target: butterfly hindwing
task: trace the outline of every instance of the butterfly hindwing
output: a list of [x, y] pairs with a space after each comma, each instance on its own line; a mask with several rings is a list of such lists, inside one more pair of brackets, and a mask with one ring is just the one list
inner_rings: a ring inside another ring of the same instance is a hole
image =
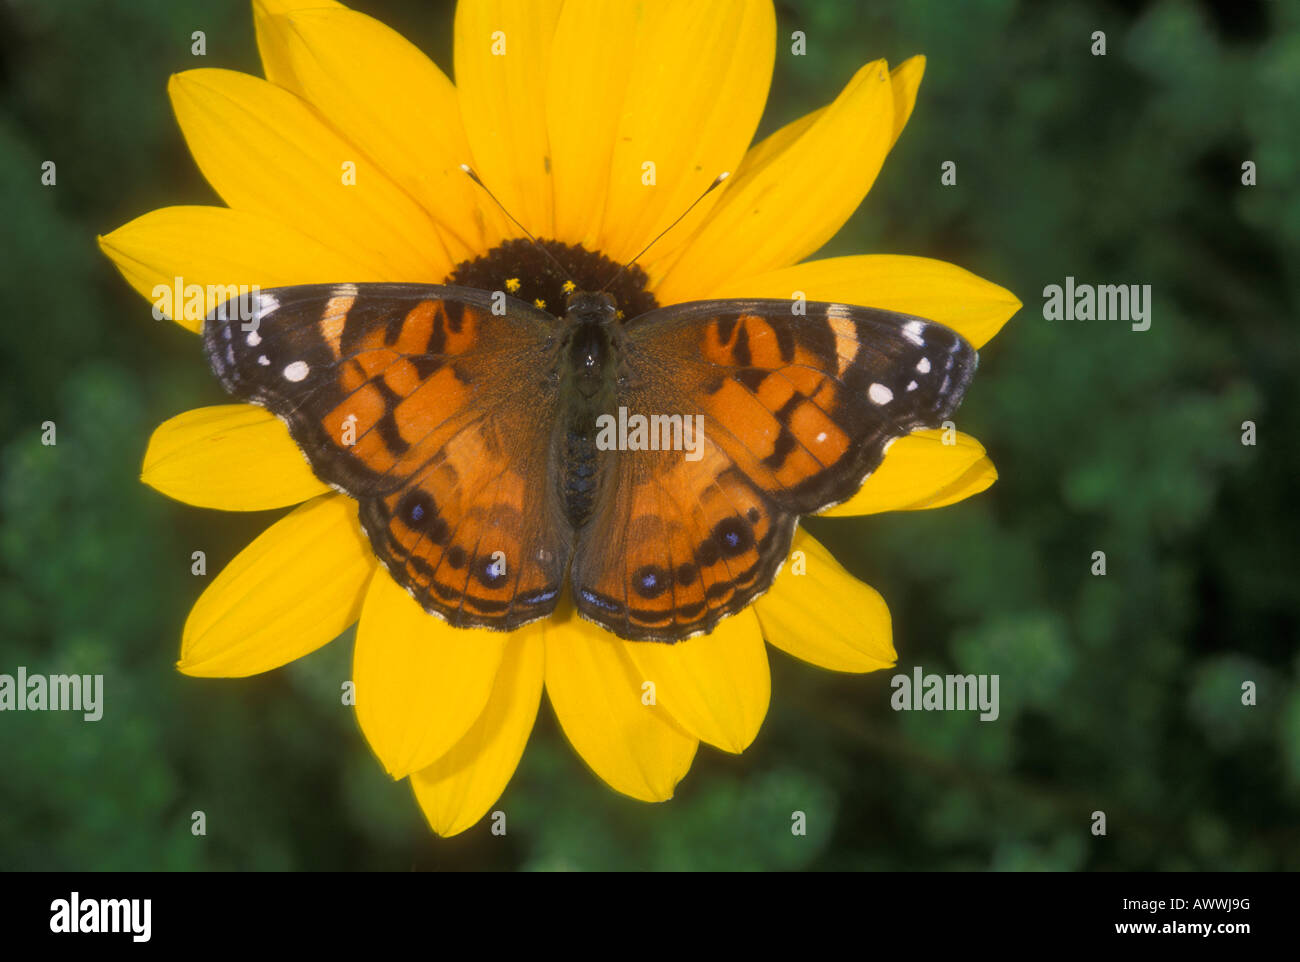
[[542, 362], [555, 348], [556, 318], [521, 302], [506, 297], [504, 313], [494, 313], [492, 293], [450, 286], [402, 284], [335, 284], [267, 289], [255, 296], [254, 321], [226, 320], [220, 308], [205, 323], [204, 344], [215, 371], [231, 394], [265, 406], [284, 420], [318, 477], [360, 501], [360, 519], [379, 559], [424, 607], [457, 625], [511, 628], [548, 614], [556, 605], [568, 563], [571, 536], [547, 497], [545, 480], [551, 475], [551, 432], [559, 400]]
[[606, 487], [593, 518], [580, 533], [571, 573], [575, 602], [581, 614], [627, 639], [679, 640], [708, 630], [763, 592], [775, 576], [793, 533], [796, 518], [746, 478], [719, 446], [706, 440], [699, 461], [687, 461], [679, 451], [621, 452], [614, 471], [617, 482]]
[[576, 548], [572, 574], [576, 602], [582, 614], [628, 638], [675, 640], [710, 629], [722, 618], [741, 609], [769, 587], [787, 553], [797, 518], [848, 499], [881, 461], [890, 442], [919, 428], [937, 426], [956, 409], [975, 369], [978, 355], [958, 334], [940, 324], [890, 311], [827, 303], [794, 304], [776, 299], [693, 302], [650, 312], [627, 324], [626, 373], [618, 402], [629, 414], [701, 416], [704, 436], [698, 460], [688, 460], [683, 451], [624, 451]]

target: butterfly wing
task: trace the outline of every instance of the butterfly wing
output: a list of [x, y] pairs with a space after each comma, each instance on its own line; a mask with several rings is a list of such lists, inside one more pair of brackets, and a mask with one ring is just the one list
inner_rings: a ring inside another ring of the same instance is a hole
[[571, 573], [576, 603], [582, 615], [627, 638], [675, 640], [709, 630], [768, 589], [788, 551], [798, 517], [849, 499], [881, 461], [890, 442], [919, 428], [937, 426], [956, 409], [974, 372], [978, 355], [958, 333], [925, 319], [877, 309], [809, 302], [798, 315], [788, 300], [727, 300], [695, 302], [652, 311], [627, 324], [626, 369], [619, 397], [630, 423], [634, 414], [700, 416], [704, 437], [695, 461], [679, 450], [621, 451], [589, 523], [580, 533]]
[[378, 558], [424, 607], [456, 625], [510, 629], [550, 613], [558, 600], [571, 550], [571, 536], [549, 493], [553, 471], [551, 439], [558, 397], [546, 360], [556, 349], [556, 318], [510, 297], [494, 314], [492, 293], [462, 287], [404, 284], [332, 284], [267, 289], [256, 295], [250, 321], [241, 321], [223, 304], [205, 321], [204, 344], [213, 368], [230, 394], [264, 406], [283, 419], [318, 477], [360, 501], [360, 519]]

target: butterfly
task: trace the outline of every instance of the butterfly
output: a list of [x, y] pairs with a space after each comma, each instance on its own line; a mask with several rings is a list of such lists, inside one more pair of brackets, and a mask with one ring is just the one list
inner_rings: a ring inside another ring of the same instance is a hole
[[[202, 338], [214, 372], [233, 396], [266, 407], [284, 421], [317, 477], [358, 501], [360, 522], [381, 562], [426, 610], [456, 626], [510, 630], [553, 613], [568, 588], [579, 614], [627, 640], [673, 642], [709, 631], [768, 590], [788, 554], [798, 518], [848, 499], [880, 464], [891, 442], [919, 428], [937, 426], [955, 410], [973, 376], [979, 356], [957, 332], [926, 319], [869, 307], [768, 299], [705, 300], [657, 308], [624, 321], [609, 294], [574, 291], [561, 317], [503, 293], [450, 284], [340, 283], [281, 287], [256, 292], [252, 325], [220, 306], [206, 319]], [[659, 425], [668, 444], [635, 443], [636, 431], [610, 445], [608, 428], [617, 416], [622, 424]], [[679, 423], [703, 428], [686, 451], [673, 429]]]

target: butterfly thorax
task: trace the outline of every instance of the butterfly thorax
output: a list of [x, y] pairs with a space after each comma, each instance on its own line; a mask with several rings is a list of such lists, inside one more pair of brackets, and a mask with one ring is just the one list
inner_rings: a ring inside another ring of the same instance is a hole
[[558, 360], [563, 412], [560, 428], [563, 435], [559, 448], [563, 453], [556, 468], [566, 516], [574, 529], [581, 527], [590, 515], [600, 480], [604, 454], [596, 445], [598, 417], [616, 408], [618, 371], [622, 358], [622, 336], [613, 299], [608, 294], [579, 292], [569, 297], [564, 338]]

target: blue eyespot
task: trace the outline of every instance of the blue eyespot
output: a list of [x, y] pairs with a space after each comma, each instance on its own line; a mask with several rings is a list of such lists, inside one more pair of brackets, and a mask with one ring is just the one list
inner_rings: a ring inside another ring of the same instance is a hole
[[633, 575], [633, 583], [638, 594], [646, 598], [653, 598], [658, 596], [670, 587], [671, 576], [670, 572], [656, 565], [647, 565], [637, 570]]
[[752, 528], [742, 517], [733, 517], [722, 520], [712, 531], [713, 541], [725, 556], [734, 557], [744, 553], [752, 547], [754, 542]]

